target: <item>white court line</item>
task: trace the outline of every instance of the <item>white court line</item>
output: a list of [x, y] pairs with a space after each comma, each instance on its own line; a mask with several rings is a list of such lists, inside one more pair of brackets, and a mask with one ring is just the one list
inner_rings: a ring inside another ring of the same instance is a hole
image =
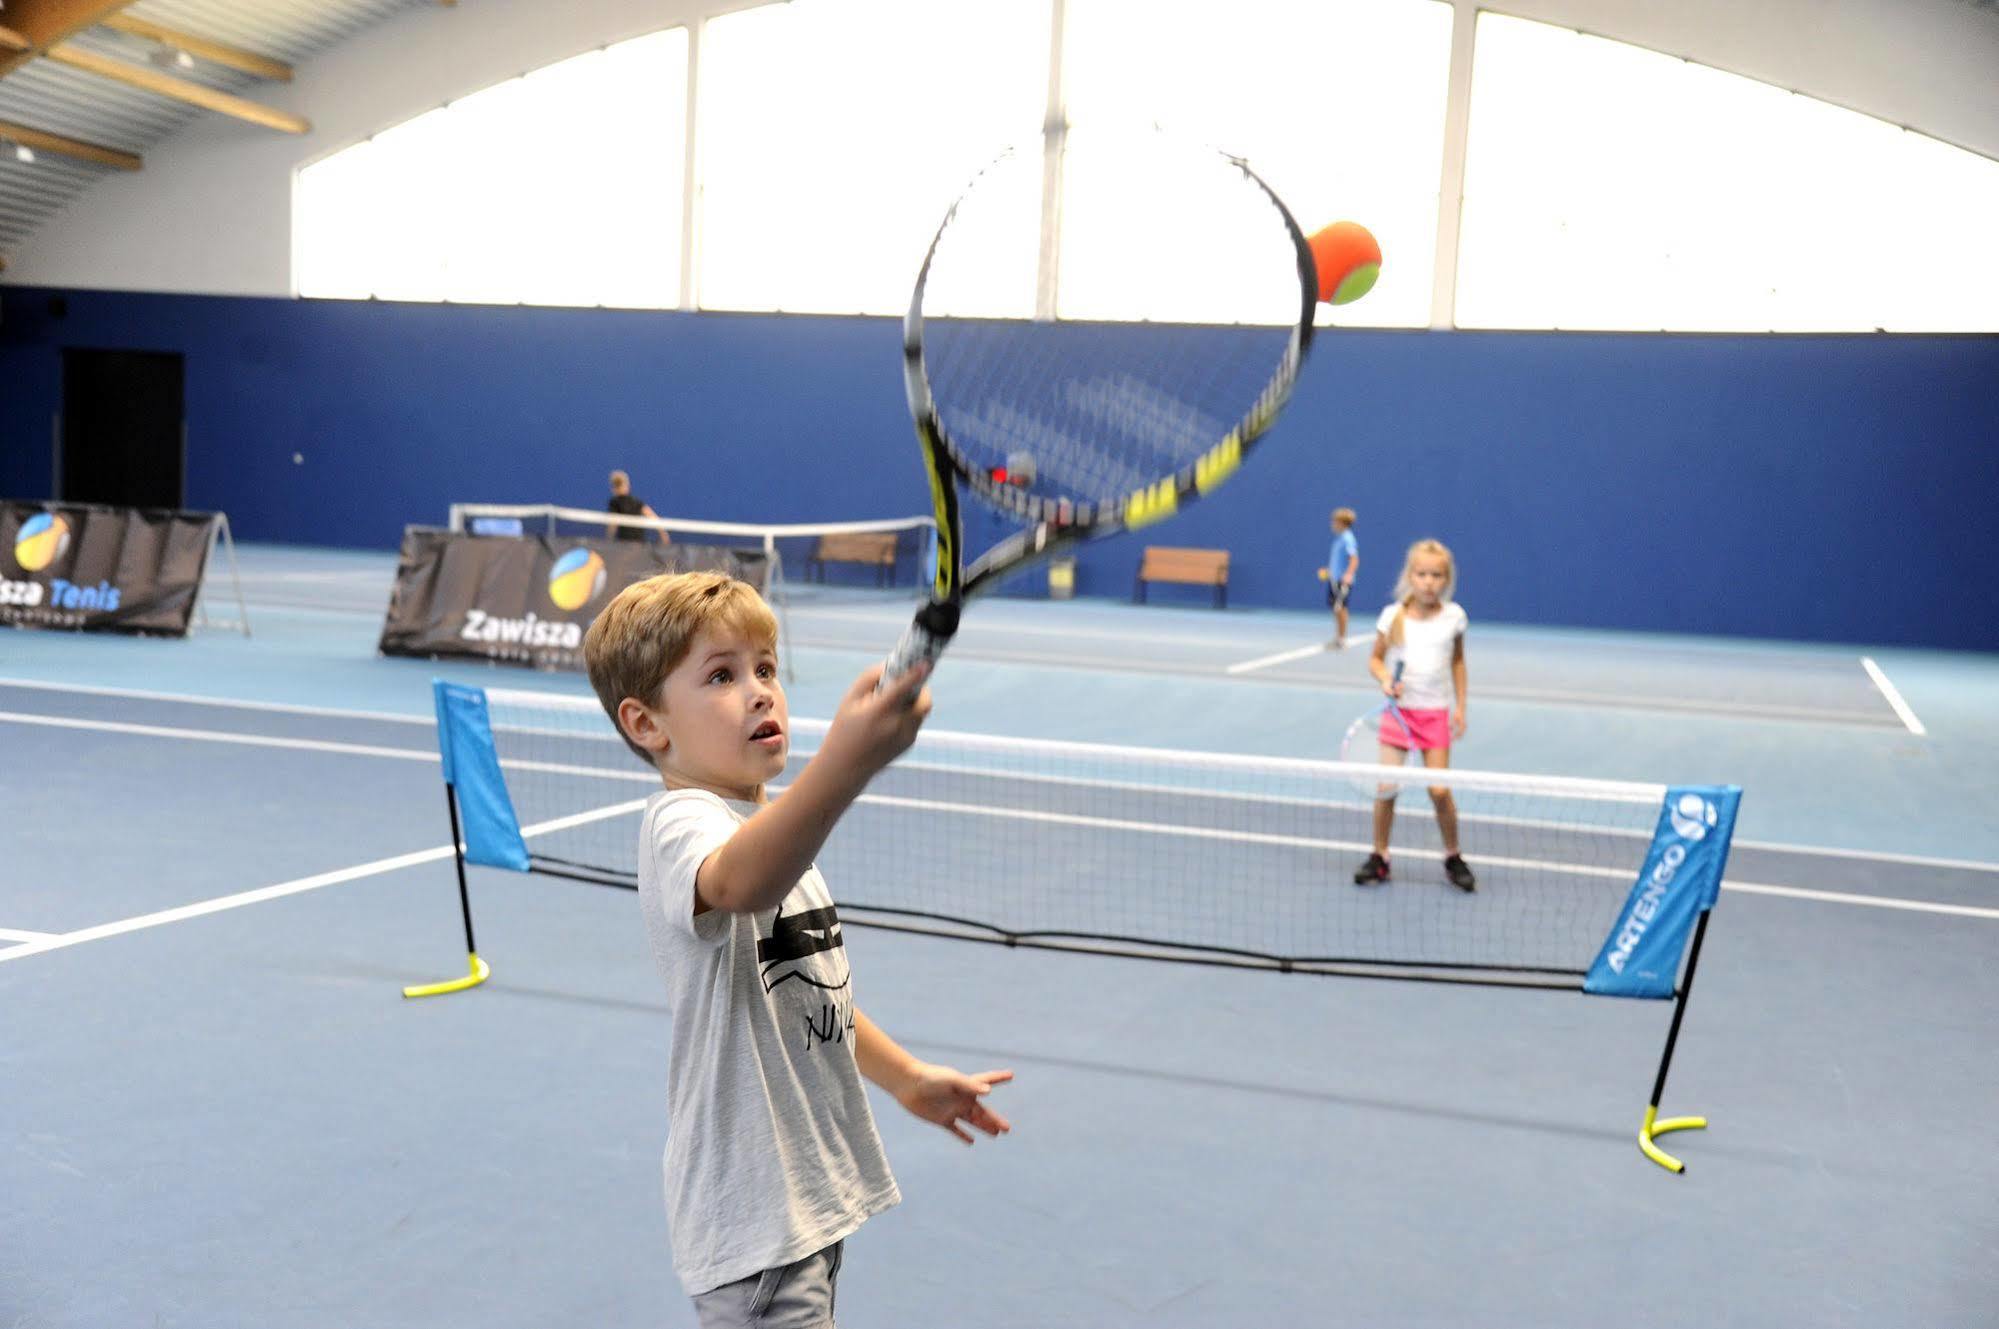
[[1737, 837], [1732, 840], [1733, 848], [1790, 854], [1984, 873], [1999, 873], [1999, 863], [1932, 856], [1798, 845], [1793, 843], [1753, 840]]
[[0, 928], [0, 941], [9, 942], [35, 942], [45, 940], [58, 934], [23, 930]]
[[[0, 963], [211, 914], [453, 857], [453, 846], [446, 845], [355, 866], [61, 934], [19, 934], [36, 938], [24, 945], [0, 951]], [[642, 809], [646, 800], [636, 800], [629, 803], [550, 820], [520, 828], [525, 839]]]
[[1861, 906], [1999, 920], [1999, 908], [1953, 905], [1936, 902], [1834, 892], [1724, 880], [1723, 889], [1729, 891]]
[[125, 722], [87, 720], [0, 711], [0, 722], [240, 745], [379, 757], [435, 763], [440, 759], [436, 752], [295, 738], [287, 738], [136, 724]]
[[158, 701], [223, 708], [340, 718], [364, 719], [435, 726], [434, 714], [415, 715], [208, 697], [125, 688], [49, 682], [0, 676], [0, 687], [5, 687]]
[[1926, 735], [1927, 730], [1877, 663], [1871, 657], [1861, 657], [1861, 664], [1896, 714], [1911, 733], [1920, 736]]
[[[1489, 699], [1549, 703], [1566, 707], [1597, 707], [1702, 716], [1738, 716], [1759, 721], [1794, 721], [1879, 729], [1889, 728], [1889, 722], [1871, 712], [1706, 699], [1645, 697], [1494, 685], [1483, 685], [1481, 695]], [[1015, 663], [1047, 668], [1208, 678], [1212, 666], [1194, 662], [1154, 662], [1139, 655], [1117, 657], [1076, 653], [1052, 653], [994, 647], [962, 632], [954, 641], [954, 657], [986, 663]], [[1373, 682], [1357, 677], [1351, 681], [1291, 673], [1272, 676], [1280, 684], [1349, 693], [1375, 692]], [[794, 646], [865, 654], [867, 649], [850, 643], [815, 639], [803, 628], [793, 630]]]
[[453, 849], [448, 845], [342, 869], [49, 937], [0, 952], [0, 963], [193, 918], [451, 857]]
[[1312, 645], [1228, 665], [1224, 672], [1230, 675], [1237, 675], [1257, 669], [1322, 653], [1327, 649], [1322, 644], [1314, 643]]

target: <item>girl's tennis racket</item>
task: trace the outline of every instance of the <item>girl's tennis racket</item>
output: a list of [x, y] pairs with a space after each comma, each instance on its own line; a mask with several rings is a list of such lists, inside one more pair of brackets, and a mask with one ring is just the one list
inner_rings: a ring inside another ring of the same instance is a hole
[[[938, 554], [930, 596], [884, 666], [884, 682], [943, 652], [957, 629], [963, 603], [1012, 573], [1079, 543], [1158, 522], [1226, 481], [1270, 425], [1290, 394], [1311, 339], [1317, 281], [1307, 241], [1279, 198], [1241, 159], [1151, 134], [1098, 144], [1072, 133], [1059, 151], [1004, 155], [980, 173], [946, 213], [920, 269], [904, 324], [905, 384], [935, 508]], [[967, 491], [1025, 526], [965, 566], [958, 498]]]
[[[1381, 764], [1380, 739], [1385, 720], [1391, 727], [1390, 731], [1407, 743], [1411, 741], [1409, 727], [1393, 697], [1384, 697], [1384, 701], [1357, 718], [1348, 726], [1340, 748], [1340, 762], [1376, 765]], [[1357, 790], [1370, 799], [1393, 800], [1400, 791], [1399, 784], [1356, 774], [1351, 782]], [[1392, 682], [1400, 683], [1405, 663], [1398, 661], [1393, 670]]]

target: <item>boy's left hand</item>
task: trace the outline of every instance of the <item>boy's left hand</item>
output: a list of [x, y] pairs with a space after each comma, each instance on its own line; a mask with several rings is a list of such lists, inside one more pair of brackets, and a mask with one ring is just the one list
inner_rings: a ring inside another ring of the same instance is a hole
[[927, 1063], [919, 1064], [906, 1087], [896, 1097], [911, 1114], [945, 1128], [969, 1146], [975, 1141], [963, 1126], [972, 1126], [991, 1137], [1010, 1132], [1010, 1123], [980, 1101], [994, 1085], [1012, 1080], [1012, 1070], [997, 1070], [968, 1075], [946, 1066]]
[[1461, 738], [1465, 735], [1467, 727], [1467, 719], [1465, 709], [1461, 707], [1453, 708], [1450, 724], [1453, 737]]

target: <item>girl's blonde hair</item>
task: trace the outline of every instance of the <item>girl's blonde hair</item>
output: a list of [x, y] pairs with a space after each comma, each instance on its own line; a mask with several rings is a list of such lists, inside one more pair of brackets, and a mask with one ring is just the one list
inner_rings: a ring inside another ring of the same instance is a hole
[[1436, 539], [1423, 539], [1415, 542], [1408, 549], [1403, 567], [1395, 584], [1393, 595], [1398, 609], [1390, 627], [1389, 640], [1392, 646], [1403, 645], [1403, 622], [1406, 609], [1414, 597], [1412, 575], [1415, 561], [1422, 556], [1439, 556], [1444, 560], [1446, 572], [1444, 585], [1440, 598], [1441, 603], [1448, 603], [1452, 600], [1456, 582], [1455, 560], [1449, 548]]
[[583, 648], [590, 681], [602, 705], [628, 746], [650, 766], [654, 756], [632, 741], [618, 722], [618, 705], [628, 696], [651, 706], [658, 705], [666, 676], [686, 657], [701, 629], [713, 626], [739, 631], [760, 649], [776, 652], [777, 624], [771, 609], [753, 587], [718, 571], [657, 575], [624, 588], [598, 616], [585, 634]]

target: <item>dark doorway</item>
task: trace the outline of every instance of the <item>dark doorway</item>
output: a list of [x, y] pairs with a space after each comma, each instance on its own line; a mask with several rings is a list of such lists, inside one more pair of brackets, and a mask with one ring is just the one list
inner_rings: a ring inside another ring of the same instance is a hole
[[62, 425], [57, 479], [59, 497], [67, 501], [137, 507], [178, 508], [183, 504], [184, 432], [184, 357], [177, 353], [66, 349], [63, 353]]

